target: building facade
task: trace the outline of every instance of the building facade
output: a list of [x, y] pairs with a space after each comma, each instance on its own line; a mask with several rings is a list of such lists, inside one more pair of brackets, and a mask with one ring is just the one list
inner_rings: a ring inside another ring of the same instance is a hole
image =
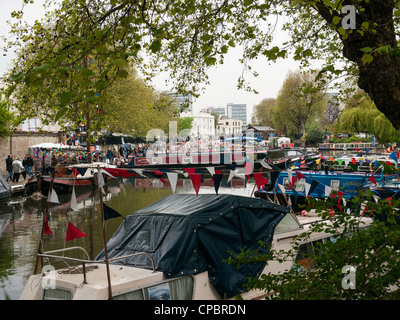
[[240, 104], [228, 103], [226, 109], [226, 116], [231, 119], [238, 119], [242, 121], [243, 122], [243, 126], [246, 126], [247, 124], [247, 108], [246, 104]]
[[221, 116], [218, 121], [217, 123], [216, 130], [218, 135], [223, 136], [229, 137], [234, 136], [240, 136], [242, 132], [243, 121], [239, 119], [233, 119], [229, 118], [226, 116]]
[[192, 114], [189, 112], [185, 112], [180, 114], [180, 118], [187, 117], [191, 117], [193, 118], [191, 131], [190, 135], [195, 138], [201, 137], [214, 136], [215, 134], [215, 120], [214, 116], [208, 113], [200, 112], [196, 114]]

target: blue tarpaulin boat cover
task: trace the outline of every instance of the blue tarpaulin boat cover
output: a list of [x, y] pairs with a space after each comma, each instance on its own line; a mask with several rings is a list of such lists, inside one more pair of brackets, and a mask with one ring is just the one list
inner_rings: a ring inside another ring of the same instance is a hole
[[[269, 246], [261, 246], [260, 241], [267, 244], [271, 243], [275, 228], [288, 211], [286, 207], [270, 203], [260, 199], [233, 195], [224, 195], [202, 194], [197, 196], [193, 194], [178, 194], [166, 197], [159, 201], [127, 216], [107, 244], [109, 259], [134, 253], [145, 252], [151, 255], [155, 261], [156, 269], [163, 272], [165, 276], [169, 278], [200, 273], [207, 270], [210, 280], [222, 298], [230, 298], [246, 290], [242, 286], [247, 283], [248, 277], [258, 277], [265, 266], [265, 262], [243, 264], [238, 269], [236, 264], [229, 264], [223, 261], [243, 250], [258, 250], [263, 254], [268, 253]], [[142, 255], [123, 260], [117, 263], [152, 269], [152, 264], [148, 257]], [[99, 260], [104, 259], [104, 250], [95, 258]]]

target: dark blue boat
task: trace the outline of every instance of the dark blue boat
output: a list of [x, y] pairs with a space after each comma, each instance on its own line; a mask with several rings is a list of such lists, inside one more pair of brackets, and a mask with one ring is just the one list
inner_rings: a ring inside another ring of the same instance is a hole
[[306, 196], [321, 199], [330, 196], [335, 192], [346, 199], [351, 199], [356, 196], [360, 188], [372, 185], [382, 185], [389, 182], [396, 176], [392, 175], [383, 175], [379, 173], [347, 172], [334, 172], [316, 171], [292, 170], [292, 177], [291, 181], [287, 170], [280, 171], [274, 183], [268, 187], [261, 189], [258, 195], [264, 199], [267, 194], [271, 197], [277, 194], [284, 202], [287, 200], [282, 199], [282, 195], [289, 196], [293, 205], [303, 203]]

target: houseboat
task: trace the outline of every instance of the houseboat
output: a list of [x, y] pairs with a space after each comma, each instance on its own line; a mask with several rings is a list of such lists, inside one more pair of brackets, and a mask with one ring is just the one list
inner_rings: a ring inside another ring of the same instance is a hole
[[[86, 255], [84, 259], [68, 258], [65, 254], [66, 250], [79, 249], [74, 247], [40, 253], [41, 258], [52, 259], [62, 259], [68, 263], [77, 262], [77, 266], [52, 271], [51, 266], [44, 266], [42, 273], [30, 276], [19, 299], [24, 300], [192, 300], [232, 299], [239, 294], [245, 299], [263, 299], [266, 295], [265, 291], [257, 290], [247, 291], [244, 286], [250, 277], [258, 277], [263, 274], [283, 272], [302, 263], [302, 255], [297, 255], [283, 263], [272, 261], [243, 264], [239, 267], [225, 262], [232, 255], [238, 254], [243, 250], [257, 250], [263, 254], [267, 253], [271, 244], [277, 250], [289, 250], [294, 244], [293, 238], [309, 229], [310, 225], [321, 218], [316, 215], [296, 216], [285, 207], [256, 198], [232, 195], [201, 194], [197, 196], [193, 194], [179, 194], [169, 196], [126, 217], [118, 229], [108, 242], [107, 247], [94, 260], [90, 260], [85, 250], [80, 248]], [[331, 234], [315, 233], [306, 242], [331, 238]], [[260, 241], [268, 245], [263, 246]]]

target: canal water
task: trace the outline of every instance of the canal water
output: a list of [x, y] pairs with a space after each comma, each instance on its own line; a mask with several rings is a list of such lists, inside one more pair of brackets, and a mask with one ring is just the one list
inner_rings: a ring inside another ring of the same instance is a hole
[[[43, 220], [43, 214], [46, 209], [47, 198], [36, 200], [31, 197], [20, 196], [11, 198], [6, 204], [0, 205], [0, 300], [18, 300], [21, 293], [29, 277], [34, 272]], [[70, 209], [71, 194], [58, 194], [59, 204], [49, 203], [49, 225], [52, 235], [45, 235], [43, 245], [45, 251], [78, 246], [85, 248], [92, 260], [103, 249], [102, 224], [100, 205], [100, 193], [98, 189], [81, 187], [75, 189], [78, 205], [78, 212]], [[117, 211], [124, 217], [171, 194], [172, 190], [168, 182], [164, 183], [158, 179], [140, 179], [131, 178], [127, 179], [111, 179], [104, 188], [103, 201], [106, 205]], [[254, 183], [248, 183], [244, 179], [236, 178], [227, 183], [228, 177], [224, 177], [218, 194], [229, 193], [250, 196], [254, 189]], [[79, 238], [66, 242], [65, 240], [68, 221], [88, 236]], [[195, 193], [190, 179], [178, 179], [175, 193]], [[110, 238], [122, 222], [122, 218], [113, 218], [106, 221], [106, 240]], [[216, 193], [211, 179], [205, 179], [200, 188], [200, 193]], [[56, 268], [69, 267], [66, 262], [52, 260], [44, 264], [49, 263]], [[82, 254], [71, 251], [67, 255], [85, 259]]]

